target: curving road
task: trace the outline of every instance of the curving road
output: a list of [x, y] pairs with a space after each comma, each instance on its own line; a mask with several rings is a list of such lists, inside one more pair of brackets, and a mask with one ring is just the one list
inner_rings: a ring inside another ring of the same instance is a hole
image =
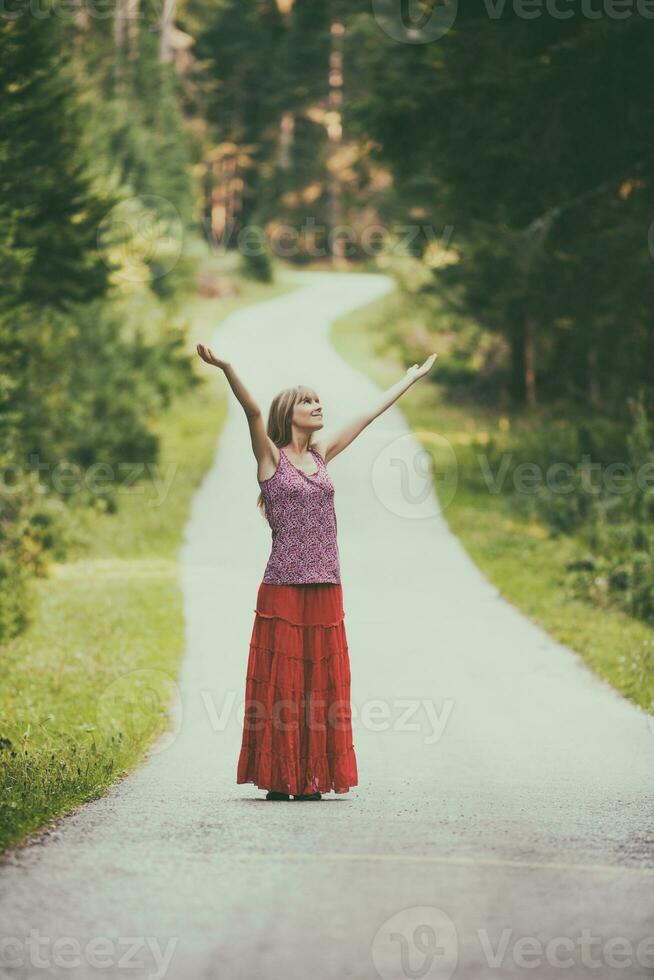
[[[256, 468], [243, 413], [230, 392], [229, 416], [216, 449], [215, 462], [194, 499], [179, 563], [188, 633], [173, 732], [161, 740], [138, 770], [96, 801], [80, 807], [29, 846], [8, 853], [0, 870], [2, 936], [0, 977], [164, 977], [180, 980], [306, 980], [383, 978], [650, 977], [654, 976], [654, 731], [647, 716], [590, 674], [576, 654], [559, 645], [496, 592], [453, 537], [421, 468], [420, 446], [408, 430], [397, 402], [329, 466], [335, 484], [346, 620], [351, 658], [353, 723], [360, 781], [349, 793], [312, 804], [266, 804], [262, 789], [234, 783], [241, 734], [245, 671], [255, 598], [270, 547], [269, 530], [256, 509]], [[383, 276], [303, 272], [299, 290], [230, 316], [207, 341], [236, 365], [265, 408], [276, 390], [301, 381], [315, 385], [324, 402], [326, 431], [377, 399], [375, 386], [341, 360], [327, 341], [330, 321], [392, 288]]]

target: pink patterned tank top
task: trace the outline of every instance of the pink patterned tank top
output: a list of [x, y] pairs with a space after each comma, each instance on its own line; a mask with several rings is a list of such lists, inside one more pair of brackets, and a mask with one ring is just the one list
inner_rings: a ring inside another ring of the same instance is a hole
[[277, 584], [340, 583], [340, 566], [337, 539], [337, 522], [334, 507], [334, 488], [324, 460], [317, 450], [310, 448], [317, 465], [317, 471], [310, 475], [300, 471], [281, 448], [278, 466], [272, 477], [259, 483], [266, 507], [267, 518], [272, 530], [272, 548], [264, 573], [263, 582]]

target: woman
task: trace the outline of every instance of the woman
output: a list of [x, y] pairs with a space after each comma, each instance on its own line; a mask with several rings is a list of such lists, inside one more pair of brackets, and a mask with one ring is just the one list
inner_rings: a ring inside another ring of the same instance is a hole
[[221, 369], [245, 412], [248, 422], [260, 489], [258, 501], [272, 530], [272, 548], [258, 592], [246, 676], [245, 715], [241, 749], [237, 767], [237, 783], [251, 782], [268, 790], [266, 800], [320, 800], [324, 792], [346, 793], [358, 780], [356, 757], [352, 741], [349, 655], [345, 628], [333, 487], [326, 465], [369, 424], [430, 369], [437, 355], [433, 353], [421, 366], [413, 365], [399, 382], [385, 392], [380, 406], [358, 417], [331, 436], [314, 438], [323, 428], [323, 412], [317, 393], [302, 385], [280, 391], [271, 403], [266, 428], [260, 407], [246, 389], [231, 364], [215, 356], [210, 347], [198, 343], [197, 350], [202, 360]]

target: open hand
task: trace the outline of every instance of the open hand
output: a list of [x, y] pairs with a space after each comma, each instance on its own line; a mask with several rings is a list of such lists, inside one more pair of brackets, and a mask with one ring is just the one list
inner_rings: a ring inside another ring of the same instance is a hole
[[205, 362], [212, 365], [223, 369], [228, 366], [229, 363], [215, 356], [211, 348], [205, 345], [198, 343], [196, 348], [199, 355]]
[[406, 374], [414, 381], [428, 373], [438, 355], [437, 353], [433, 353], [419, 366], [417, 363], [408, 368]]

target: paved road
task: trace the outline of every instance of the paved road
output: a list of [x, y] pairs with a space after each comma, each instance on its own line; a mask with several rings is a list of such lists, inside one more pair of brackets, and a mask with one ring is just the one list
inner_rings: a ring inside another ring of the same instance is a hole
[[[3, 935], [17, 939], [9, 951], [24, 963], [6, 970], [7, 977], [168, 977], [177, 980], [285, 980], [366, 978], [651, 977], [654, 960], [654, 732], [645, 715], [591, 675], [574, 653], [556, 643], [496, 593], [454, 538], [420, 469], [422, 456], [396, 404], [329, 466], [335, 485], [346, 617], [352, 669], [352, 708], [360, 783], [346, 795], [329, 795], [319, 804], [270, 804], [256, 787], [234, 783], [241, 732], [245, 668], [256, 593], [269, 550], [269, 530], [256, 510], [256, 468], [243, 415], [230, 393], [230, 413], [211, 469], [194, 499], [180, 565], [188, 629], [174, 733], [160, 742], [140, 768], [99, 800], [79, 808], [39, 842], [10, 855], [1, 870]], [[306, 273], [300, 290], [233, 315], [206, 340], [236, 364], [264, 406], [280, 387], [302, 381], [316, 386], [326, 409], [326, 431], [376, 399], [375, 386], [339, 359], [327, 341], [330, 320], [384, 293], [391, 284], [379, 276]], [[31, 931], [41, 939], [42, 969], [25, 941]], [[80, 967], [69, 967], [77, 940]]]

